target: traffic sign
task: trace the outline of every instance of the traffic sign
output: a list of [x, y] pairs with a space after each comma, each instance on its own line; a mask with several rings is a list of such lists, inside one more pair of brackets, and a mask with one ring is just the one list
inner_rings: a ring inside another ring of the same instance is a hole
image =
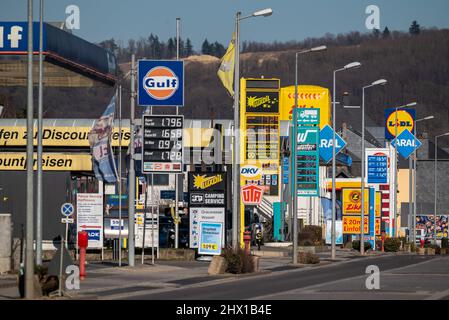
[[74, 212], [74, 208], [72, 204], [70, 203], [64, 203], [61, 207], [61, 211], [62, 215], [67, 216], [65, 217], [70, 217]]
[[72, 218], [62, 218], [61, 221], [61, 223], [70, 223], [68, 224], [74, 223], [74, 219]]
[[[327, 124], [320, 132], [320, 141], [319, 152], [320, 156], [326, 163], [332, 160], [333, 152], [333, 136], [334, 130]], [[346, 143], [336, 132], [335, 149], [336, 155], [346, 147]]]
[[397, 138], [392, 141], [392, 145], [397, 148], [397, 151], [406, 159], [408, 159], [411, 154], [423, 144], [407, 129], [405, 129]]
[[142, 106], [184, 106], [184, 65], [183, 61], [167, 60], [140, 60], [138, 63], [138, 103]]

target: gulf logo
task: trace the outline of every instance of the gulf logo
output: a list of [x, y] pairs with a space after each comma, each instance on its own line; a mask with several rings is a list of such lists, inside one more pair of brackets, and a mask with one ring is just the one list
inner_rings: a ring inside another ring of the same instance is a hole
[[386, 127], [391, 136], [395, 137], [396, 135], [396, 126], [397, 128], [397, 133], [398, 137], [405, 129], [407, 129], [411, 132], [413, 132], [414, 126], [414, 119], [410, 112], [406, 110], [398, 110], [397, 113], [397, 123], [396, 120], [396, 112], [394, 111], [389, 115], [386, 121]]
[[143, 86], [148, 95], [157, 100], [164, 100], [168, 99], [178, 90], [179, 86], [179, 80], [175, 73], [171, 69], [161, 66], [150, 69], [143, 79]]

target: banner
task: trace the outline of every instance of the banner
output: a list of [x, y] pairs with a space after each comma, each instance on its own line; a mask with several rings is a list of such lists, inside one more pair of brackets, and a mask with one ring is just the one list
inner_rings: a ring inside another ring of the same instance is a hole
[[[92, 166], [91, 155], [86, 153], [73, 154], [53, 153], [43, 153], [42, 160], [42, 169], [45, 171], [92, 171]], [[26, 153], [13, 153], [5, 152], [0, 154], [0, 171], [19, 171], [26, 170], [27, 161], [26, 160]], [[37, 171], [37, 154], [34, 152], [34, 163], [33, 168]]]
[[233, 35], [227, 50], [224, 56], [222, 57], [220, 66], [217, 74], [221, 81], [223, 85], [226, 89], [232, 98], [234, 95], [234, 90], [233, 86], [234, 82], [235, 57], [235, 32]]
[[114, 116], [116, 100], [116, 97], [114, 96], [100, 119], [97, 120], [89, 134], [89, 141], [91, 148], [93, 167], [95, 175], [98, 180], [105, 181], [109, 183], [115, 183], [117, 180], [117, 170], [115, 164], [110, 138], [111, 138]]
[[[77, 147], [88, 147], [90, 146], [88, 138], [92, 127], [82, 127], [78, 125], [70, 126], [45, 126], [44, 124], [42, 132], [42, 143], [44, 147], [50, 146]], [[26, 146], [27, 140], [27, 131], [25, 126], [5, 126], [0, 128], [0, 146]], [[127, 147], [130, 140], [130, 136], [129, 127], [122, 126], [122, 146]], [[119, 127], [113, 129], [113, 133], [111, 135], [112, 145], [115, 147], [119, 146]], [[33, 143], [37, 146], [37, 129], [35, 126], [33, 136]]]
[[[335, 223], [336, 232], [335, 237], [335, 241], [336, 245], [342, 245], [343, 243], [343, 225], [341, 220], [336, 220]], [[326, 244], [331, 244], [332, 242], [332, 238], [331, 240], [332, 234], [332, 221], [327, 219], [326, 224]]]
[[[416, 230], [424, 230], [425, 239], [434, 239], [434, 215], [420, 215], [416, 217]], [[448, 237], [448, 225], [449, 217], [446, 215], [437, 215], [436, 217], [437, 221], [436, 226], [437, 224], [437, 239], [441, 239], [444, 237]]]
[[76, 219], [77, 223], [77, 232], [82, 231], [86, 231], [88, 234], [88, 248], [103, 248], [103, 195], [95, 193], [78, 193], [77, 198], [76, 207], [77, 215]]
[[[190, 248], [198, 248], [200, 240], [200, 223], [220, 223], [224, 226], [225, 218], [225, 208], [193, 208], [189, 208], [190, 224], [190, 235], [189, 242]], [[224, 243], [224, 233], [222, 233], [222, 243]]]

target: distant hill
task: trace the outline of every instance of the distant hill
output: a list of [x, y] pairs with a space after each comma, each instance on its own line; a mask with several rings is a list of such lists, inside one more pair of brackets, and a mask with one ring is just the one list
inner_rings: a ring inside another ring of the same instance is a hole
[[[390, 82], [387, 86], [367, 91], [366, 109], [375, 122], [382, 124], [384, 108], [414, 101], [418, 102], [418, 118], [433, 114], [436, 119], [420, 125], [429, 129], [431, 135], [449, 131], [449, 30], [423, 30], [419, 36], [395, 32], [387, 37], [351, 33], [343, 37], [328, 36], [318, 39], [308, 39], [300, 43], [259, 45], [260, 52], [246, 52], [241, 55], [241, 71], [243, 77], [276, 77], [281, 79], [281, 86], [294, 85], [294, 59], [296, 51], [308, 45], [328, 44], [328, 51], [300, 56], [299, 65], [299, 74], [300, 84], [310, 84], [332, 88], [332, 71], [350, 62], [359, 61], [363, 64], [362, 68], [338, 74], [337, 89], [337, 99], [345, 90], [351, 94], [350, 104], [361, 104], [361, 87], [383, 77]], [[219, 64], [219, 59], [212, 56], [194, 55], [184, 59], [186, 63], [186, 102], [183, 111], [187, 118], [205, 119], [232, 118], [232, 100], [220, 82], [216, 74]], [[45, 96], [46, 116], [54, 118], [94, 118], [100, 116], [114, 91], [110, 89], [90, 88], [92, 89], [46, 89]], [[7, 106], [6, 117], [14, 117], [22, 115], [26, 100], [26, 88], [0, 88], [0, 103]], [[121, 63], [123, 90], [123, 115], [127, 118], [129, 107], [129, 63]], [[244, 47], [246, 51], [257, 50], [258, 43], [247, 43]]]

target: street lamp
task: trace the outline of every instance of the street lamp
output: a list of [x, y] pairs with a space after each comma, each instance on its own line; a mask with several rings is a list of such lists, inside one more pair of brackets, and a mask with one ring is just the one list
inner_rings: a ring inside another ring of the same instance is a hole
[[[413, 220], [412, 227], [413, 231], [412, 240], [413, 238], [413, 243], [416, 244], [416, 213], [417, 207], [416, 202], [417, 180], [417, 157], [416, 148], [413, 153], [413, 193], [412, 197], [413, 205], [413, 214], [412, 218]], [[435, 118], [434, 117], [433, 115], [422, 118], [415, 121], [414, 134], [416, 135], [418, 134], [417, 129], [417, 123], [423, 121], [431, 120]]]
[[387, 84], [387, 80], [381, 79], [374, 82], [370, 85], [366, 86], [362, 88], [362, 141], [361, 146], [362, 150], [361, 161], [361, 227], [360, 235], [361, 233], [360, 246], [360, 252], [363, 256], [364, 252], [364, 218], [365, 200], [364, 196], [365, 184], [365, 90], [372, 87], [377, 86], [382, 86]]
[[292, 112], [292, 152], [290, 153], [291, 161], [291, 167], [292, 198], [292, 204], [289, 208], [290, 213], [290, 217], [293, 217], [293, 264], [296, 264], [298, 260], [298, 253], [297, 247], [298, 243], [297, 208], [297, 185], [295, 176], [296, 172], [297, 165], [296, 161], [297, 135], [297, 119], [298, 97], [298, 55], [313, 52], [318, 52], [327, 50], [327, 46], [320, 46], [296, 52], [295, 57], [295, 102], [294, 109]]
[[239, 165], [239, 157], [240, 153], [239, 146], [240, 146], [239, 139], [239, 118], [240, 114], [239, 105], [239, 93], [240, 85], [239, 81], [240, 71], [240, 60], [239, 62], [240, 52], [239, 37], [240, 21], [252, 17], [264, 16], [265, 17], [270, 16], [274, 11], [270, 8], [257, 11], [252, 14], [252, 15], [241, 17], [241, 12], [236, 12], [235, 25], [235, 62], [234, 85], [234, 128], [233, 165], [233, 203], [232, 226], [232, 245], [235, 250], [237, 247], [239, 242], [238, 223], [240, 216], [240, 188]]
[[[434, 156], [435, 160], [434, 171], [434, 243], [436, 246], [437, 234], [436, 214], [437, 210], [437, 161], [437, 157], [438, 159], [437, 150], [437, 146], [438, 138], [446, 136], [449, 136], [449, 133], [445, 133], [434, 137], [436, 138], [435, 139], [435, 151]], [[443, 231], [443, 236], [444, 234], [444, 229]]]
[[333, 114], [332, 118], [333, 122], [333, 131], [332, 154], [332, 212], [331, 241], [331, 245], [332, 251], [331, 258], [333, 261], [336, 257], [336, 216], [336, 155], [336, 73], [343, 71], [357, 68], [361, 67], [361, 62], [353, 62], [346, 65], [342, 68], [338, 69], [333, 72]]
[[[397, 216], [397, 196], [398, 188], [397, 177], [398, 173], [397, 172], [398, 170], [397, 165], [398, 161], [396, 160], [394, 163], [395, 169], [394, 198], [394, 215], [393, 215], [396, 222]], [[417, 102], [412, 102], [405, 105], [400, 105], [402, 106], [395, 107], [395, 138], [397, 138], [398, 134], [398, 110], [406, 108], [413, 107], [417, 105]], [[412, 210], [411, 196], [412, 190], [411, 178], [412, 176], [412, 161], [410, 157], [409, 159], [409, 199], [409, 217]], [[397, 160], [397, 142], [394, 147], [395, 151], [395, 157]], [[395, 229], [398, 230], [398, 228]]]

